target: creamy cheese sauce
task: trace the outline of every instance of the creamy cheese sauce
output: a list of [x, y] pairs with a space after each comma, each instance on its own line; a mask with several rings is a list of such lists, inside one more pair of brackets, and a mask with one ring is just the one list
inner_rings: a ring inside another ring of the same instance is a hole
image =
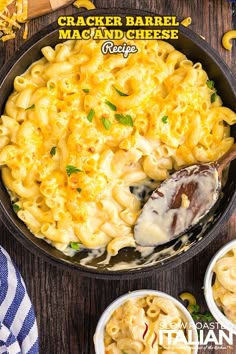
[[[139, 253], [136, 259], [124, 261], [116, 261], [111, 255], [107, 254], [105, 249], [95, 250], [91, 250], [87, 256], [80, 260], [80, 264], [88, 268], [95, 269], [105, 269], [109, 271], [134, 270], [142, 269], [147, 267], [157, 265], [162, 263], [175, 255], [177, 255], [187, 251], [193, 244], [190, 240], [192, 235], [191, 236], [191, 232], [189, 235], [183, 235], [172, 244], [171, 245], [160, 250], [158, 250], [154, 247], [146, 247], [138, 246], [134, 249]], [[203, 224], [205, 225], [201, 225], [202, 229], [196, 241], [200, 240], [206, 229], [208, 224]], [[115, 261], [111, 264], [111, 260]], [[93, 265], [94, 260], [95, 264]], [[100, 261], [100, 257], [102, 260]]]
[[132, 194], [133, 194], [140, 200], [142, 205], [144, 205], [147, 201], [152, 193], [160, 184], [160, 182], [150, 179], [146, 178], [148, 179], [143, 180], [140, 184], [133, 185], [129, 187]]
[[[194, 244], [202, 239], [206, 230], [211, 223], [217, 220], [219, 216], [215, 216], [211, 215], [206, 221], [199, 220], [197, 235], [194, 230], [190, 230], [188, 233], [183, 235], [169, 244], [156, 247], [151, 246], [149, 247], [145, 247], [138, 245], [134, 248], [130, 248], [127, 251], [127, 255], [129, 254], [126, 261], [124, 256], [126, 251], [121, 251], [125, 253], [121, 257], [122, 260], [119, 260], [119, 255], [112, 257], [106, 252], [105, 248], [88, 251], [87, 255], [79, 260], [80, 264], [88, 268], [95, 269], [105, 269], [108, 271], [114, 272], [124, 270], [131, 271], [135, 269], [136, 270], [160, 264], [173, 257], [189, 250]], [[156, 181], [148, 180], [144, 184], [130, 187], [132, 193], [136, 195], [138, 199], [139, 199], [145, 203], [158, 185]], [[186, 210], [186, 203], [189, 198], [183, 197], [180, 203]], [[213, 173], [214, 177], [210, 183], [214, 184], [214, 179], [218, 181], [218, 175]], [[217, 195], [212, 197], [217, 199]], [[133, 253], [133, 258], [129, 256]], [[204, 194], [206, 190], [204, 186]]]
[[209, 164], [209, 168], [201, 170], [200, 166], [195, 165], [188, 168], [183, 172], [179, 171], [161, 185], [157, 190], [153, 192], [151, 196], [143, 208], [143, 210], [138, 219], [134, 231], [135, 239], [138, 244], [144, 246], [157, 246], [168, 242], [174, 238], [177, 237], [194, 225], [208, 212], [215, 203], [219, 195], [219, 183], [217, 169]]

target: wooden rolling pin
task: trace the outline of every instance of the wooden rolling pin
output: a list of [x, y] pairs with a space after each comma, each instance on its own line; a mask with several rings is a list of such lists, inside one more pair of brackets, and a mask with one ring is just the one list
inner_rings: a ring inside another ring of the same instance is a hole
[[73, 0], [39, 0], [41, 1], [35, 0], [28, 0], [28, 14], [27, 18], [30, 19], [41, 16], [45, 14], [49, 13], [58, 9], [69, 5], [73, 3], [75, 1]]

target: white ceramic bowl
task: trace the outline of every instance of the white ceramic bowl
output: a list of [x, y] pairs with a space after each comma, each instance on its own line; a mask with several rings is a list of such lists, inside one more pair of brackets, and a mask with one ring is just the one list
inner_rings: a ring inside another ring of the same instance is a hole
[[226, 329], [236, 334], [236, 324], [233, 324], [223, 313], [216, 304], [213, 297], [212, 284], [213, 273], [213, 269], [217, 261], [224, 256], [227, 252], [236, 247], [236, 240], [233, 240], [225, 245], [214, 255], [209, 264], [206, 271], [204, 281], [204, 293], [206, 301], [206, 302], [211, 313], [216, 320]]
[[[130, 292], [118, 298], [109, 305], [103, 313], [97, 325], [96, 331], [94, 335], [94, 340], [95, 350], [96, 354], [105, 354], [104, 343], [104, 332], [106, 323], [108, 322], [113, 312], [120, 306], [128, 300], [135, 298], [143, 297], [145, 296], [152, 295], [165, 298], [171, 300], [181, 312], [184, 318], [188, 324], [189, 328], [192, 332], [192, 339], [196, 344], [198, 339], [197, 330], [194, 322], [190, 314], [186, 308], [177, 300], [171, 296], [165, 293], [159, 291], [146, 289], [148, 290], [139, 290]], [[192, 350], [192, 354], [198, 354], [198, 346], [199, 345], [195, 344]]]

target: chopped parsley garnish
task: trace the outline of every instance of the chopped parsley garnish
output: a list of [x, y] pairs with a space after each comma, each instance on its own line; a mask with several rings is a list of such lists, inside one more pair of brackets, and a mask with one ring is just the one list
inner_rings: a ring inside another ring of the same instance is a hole
[[214, 86], [215, 84], [213, 80], [207, 80], [207, 82], [206, 83], [209, 89], [214, 89]]
[[168, 121], [168, 116], [163, 116], [161, 119], [164, 124], [166, 124]]
[[107, 118], [103, 117], [102, 116], [101, 121], [103, 125], [106, 130], [110, 130], [108, 129], [110, 128], [112, 124]]
[[115, 115], [115, 119], [120, 123], [124, 125], [130, 126], [133, 127], [133, 121], [131, 116], [130, 115], [116, 114]]
[[67, 165], [66, 168], [66, 172], [68, 176], [72, 176], [70, 175], [76, 173], [80, 172], [84, 172], [83, 171], [76, 167], [72, 165]]
[[79, 252], [80, 248], [80, 243], [78, 242], [71, 242], [70, 245], [71, 248], [75, 250], [78, 250]]
[[113, 87], [117, 93], [121, 96], [130, 96], [128, 94], [124, 93], [119, 90], [114, 86]]
[[117, 111], [117, 107], [113, 104], [107, 100], [105, 100], [105, 102], [109, 107], [112, 111]]
[[200, 309], [199, 305], [195, 304], [197, 305], [191, 305], [192, 312], [191, 314], [192, 318], [196, 321], [208, 322], [214, 320], [214, 319], [210, 312], [206, 312], [202, 314], [203, 313], [199, 313], [199, 309]]
[[25, 110], [29, 110], [35, 108], [35, 104], [32, 104], [32, 105], [26, 108]]
[[211, 103], [214, 103], [216, 101], [217, 97], [217, 93], [215, 91], [211, 96]]
[[95, 111], [92, 109], [91, 109], [88, 114], [87, 117], [88, 121], [92, 122], [93, 118], [95, 114]]
[[83, 89], [84, 94], [85, 93], [89, 93], [90, 90], [88, 89]]
[[50, 91], [54, 89], [55, 87], [55, 85], [51, 84], [50, 83], [49, 88]]
[[190, 313], [195, 313], [199, 312], [200, 306], [196, 304], [189, 306], [191, 307], [191, 311], [193, 311]]
[[21, 209], [19, 205], [15, 203], [14, 205], [13, 203], [13, 209], [15, 213], [18, 213]]
[[53, 146], [50, 151], [50, 155], [53, 156], [57, 153], [56, 152], [57, 147], [55, 146]]
[[122, 353], [125, 354], [129, 354], [124, 350], [122, 350]]
[[[207, 87], [212, 90], [215, 89], [215, 84], [213, 80], [207, 80], [206, 85], [207, 83]], [[217, 95], [217, 91], [215, 90], [214, 94], [213, 92], [210, 99], [212, 104], [213, 103], [216, 101]]]
[[75, 189], [80, 193], [81, 193], [82, 189], [80, 188]]

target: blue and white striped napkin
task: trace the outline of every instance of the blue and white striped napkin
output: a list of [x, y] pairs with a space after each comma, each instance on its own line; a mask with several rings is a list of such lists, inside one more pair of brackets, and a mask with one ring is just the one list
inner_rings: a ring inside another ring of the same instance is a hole
[[24, 282], [19, 272], [12, 262], [6, 251], [0, 246], [0, 354], [39, 354], [38, 337], [38, 330], [33, 307], [26, 290]]

